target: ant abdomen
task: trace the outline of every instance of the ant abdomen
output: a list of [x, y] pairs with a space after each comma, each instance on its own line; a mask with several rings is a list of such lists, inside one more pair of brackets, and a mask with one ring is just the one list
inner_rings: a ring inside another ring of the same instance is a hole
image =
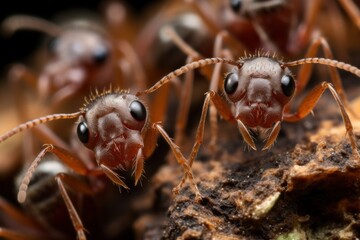
[[[87, 179], [83, 176], [77, 175], [53, 156], [47, 156], [42, 163], [40, 163], [33, 175], [33, 178], [28, 187], [28, 194], [24, 206], [26, 213], [30, 214], [46, 231], [53, 239], [70, 239], [74, 234], [74, 228], [68, 213], [66, 204], [62, 198], [61, 193], [56, 178], [58, 174], [65, 174], [86, 184], [87, 184]], [[86, 225], [90, 226], [100, 223], [95, 223], [96, 219], [89, 214], [89, 209], [95, 209], [95, 204], [92, 197], [79, 193], [73, 191], [69, 191], [69, 197], [73, 200], [74, 205], [81, 215]], [[19, 188], [23, 175], [18, 176], [17, 186]], [[91, 234], [97, 235], [95, 231]]]

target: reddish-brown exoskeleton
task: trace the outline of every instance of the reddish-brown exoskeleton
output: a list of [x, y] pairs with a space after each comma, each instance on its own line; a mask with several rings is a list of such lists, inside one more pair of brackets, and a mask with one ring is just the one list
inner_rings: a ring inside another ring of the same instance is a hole
[[[238, 46], [233, 42], [238, 41], [242, 44], [243, 50], [249, 50], [251, 53], [260, 48], [274, 52], [280, 53], [284, 56], [297, 56], [303, 52], [315, 36], [323, 33], [320, 28], [319, 15], [323, 14], [327, 16], [326, 24], [335, 27], [344, 31], [347, 27], [335, 1], [326, 1], [321, 0], [307, 1], [301, 1], [295, 0], [291, 1], [281, 0], [257, 1], [258, 0], [220, 0], [211, 5], [208, 1], [196, 0], [187, 0], [204, 20], [213, 33], [218, 34], [222, 29], [230, 32], [229, 41], [233, 46]], [[354, 2], [350, 0], [340, 0], [339, 3], [345, 10], [355, 24], [360, 27], [359, 23], [360, 15], [358, 8]], [[344, 38], [347, 32], [338, 33], [330, 36], [335, 39], [334, 43], [347, 41]], [[337, 49], [340, 54], [342, 49]]]
[[[112, 84], [118, 86], [144, 89], [146, 85], [146, 80], [138, 59], [133, 49], [126, 39], [117, 39], [122, 31], [113, 29], [122, 27], [121, 16], [117, 12], [121, 11], [121, 5], [111, 4], [107, 10], [111, 10], [111, 16], [116, 15], [119, 19], [114, 19], [108, 16], [106, 22], [95, 13], [83, 12], [76, 13], [76, 17], [67, 15], [63, 16], [62, 24], [58, 24], [35, 17], [23, 15], [14, 15], [4, 20], [1, 26], [3, 31], [8, 34], [25, 29], [42, 32], [48, 37], [48, 43], [41, 47], [36, 54], [43, 53], [41, 61], [34, 61], [39, 69], [37, 73], [34, 68], [21, 64], [14, 64], [9, 70], [10, 89], [13, 93], [15, 109], [22, 123], [35, 116], [46, 115], [55, 112], [71, 112], [76, 111], [78, 106], [82, 103], [84, 97], [89, 95], [92, 90], [96, 89], [101, 90]], [[50, 126], [59, 137], [70, 137], [70, 125], [60, 128], [56, 125]], [[27, 142], [25, 146], [34, 145]]]
[[[70, 102], [73, 104], [78, 99], [89, 94], [92, 89], [103, 89], [114, 81], [117, 81], [117, 86], [131, 75], [132, 83], [136, 82], [136, 86], [145, 86], [145, 78], [136, 55], [129, 43], [124, 39], [115, 39], [107, 30], [107, 24], [113, 29], [115, 23], [107, 23], [102, 25], [97, 19], [92, 19], [86, 16], [68, 20], [63, 25], [59, 25], [45, 20], [30, 16], [22, 15], [15, 15], [4, 20], [2, 27], [5, 33], [11, 33], [23, 29], [29, 29], [46, 33], [51, 38], [47, 51], [47, 59], [44, 63], [38, 75], [24, 65], [18, 64], [14, 65], [10, 70], [9, 77], [15, 89], [14, 90], [17, 95], [17, 99], [22, 99], [24, 96], [19, 94], [20, 87], [19, 86], [20, 81], [25, 82], [34, 89], [36, 89], [36, 95], [40, 97], [43, 105], [53, 111], [60, 105], [65, 105]], [[22, 100], [17, 100], [18, 109], [21, 114], [26, 110]], [[127, 88], [131, 85], [126, 83]]]
[[201, 18], [188, 6], [181, 1], [167, 1], [162, 4], [160, 9], [157, 10], [146, 23], [137, 36], [135, 44], [136, 45], [136, 49], [147, 71], [151, 76], [155, 76], [154, 80], [158, 79], [167, 73], [183, 65], [186, 59], [189, 54], [184, 53], [178, 49], [173, 39], [173, 35], [168, 33], [167, 29], [170, 28], [174, 30], [188, 44], [206, 56], [210, 55], [213, 39]]
[[[64, 188], [66, 187], [59, 188], [60, 186], [57, 180], [60, 176], [70, 182], [80, 182], [76, 185], [83, 185], [88, 188], [87, 183], [97, 179], [79, 175], [70, 170], [66, 165], [62, 163], [54, 156], [48, 155], [38, 166], [34, 172], [32, 179], [28, 186], [27, 193], [27, 197], [22, 209], [18, 209], [10, 203], [0, 197], [0, 219], [1, 225], [0, 232], [0, 236], [15, 240], [18, 239], [28, 240], [33, 239], [74, 239], [75, 231], [68, 213], [67, 207], [62, 197], [64, 191], [64, 197], [68, 194], [75, 208], [81, 217], [87, 229], [91, 231], [91, 236], [93, 237], [106, 239], [106, 233], [103, 226], [107, 219], [104, 219], [102, 214], [98, 212], [99, 206], [95, 204], [94, 199], [102, 194], [94, 195], [91, 192], [77, 191], [76, 187], [72, 189]], [[19, 175], [16, 186], [19, 187], [20, 181], [24, 175]], [[96, 231], [93, 227], [96, 226]]]
[[[106, 91], [91, 97], [80, 111], [70, 114], [54, 114], [26, 122], [0, 136], [0, 143], [12, 136], [22, 131], [46, 122], [62, 119], [78, 118], [77, 133], [78, 139], [89, 149], [94, 152], [93, 157], [84, 158], [79, 149], [70, 149], [66, 144], [58, 143], [57, 139], [53, 139], [54, 144], [47, 144], [31, 164], [19, 186], [18, 201], [23, 203], [26, 198], [28, 185], [37, 166], [47, 153], [52, 153], [76, 173], [83, 176], [95, 177], [104, 174], [113, 182], [119, 186], [129, 189], [117, 172], [119, 170], [132, 170], [134, 175], [136, 185], [143, 174], [144, 162], [155, 150], [158, 130], [169, 143], [180, 164], [184, 167], [187, 177], [193, 178], [190, 169], [177, 146], [173, 143], [161, 126], [155, 123], [156, 128], [152, 127], [147, 109], [140, 99], [127, 91]], [[86, 239], [84, 227], [78, 214], [67, 193], [66, 188], [71, 188], [79, 192], [87, 194], [98, 192], [99, 184], [87, 185], [68, 177], [67, 174], [58, 173], [55, 178], [61, 191], [62, 198], [65, 202], [79, 239]]]
[[223, 87], [223, 93], [225, 99], [215, 91], [209, 91], [206, 95], [205, 101], [199, 125], [197, 131], [196, 140], [188, 161], [189, 166], [191, 166], [197, 154], [199, 147], [202, 142], [207, 110], [210, 101], [213, 103], [223, 119], [235, 123], [239, 130], [245, 141], [252, 149], [256, 150], [256, 145], [250, 132], [252, 131], [258, 134], [266, 140], [262, 150], [269, 149], [274, 143], [279, 133], [282, 121], [296, 122], [302, 119], [308, 115], [313, 109], [325, 90], [329, 89], [340, 109], [347, 133], [350, 141], [354, 159], [360, 162], [360, 157], [357, 146], [352, 124], [340, 97], [337, 91], [343, 91], [342, 87], [340, 89], [327, 82], [323, 82], [312, 89], [302, 101], [295, 112], [291, 112], [289, 107], [295, 94], [307, 79], [299, 79], [297, 82], [288, 67], [304, 64], [321, 64], [345, 70], [350, 72], [360, 77], [360, 69], [345, 63], [334, 60], [321, 58], [306, 58], [291, 62], [283, 62], [264, 54], [243, 58], [237, 61], [221, 58], [212, 58], [200, 60], [186, 65], [167, 75], [156, 84], [150, 88], [137, 94], [138, 95], [151, 93], [174, 77], [203, 66], [220, 63], [225, 63], [236, 66], [225, 76]]

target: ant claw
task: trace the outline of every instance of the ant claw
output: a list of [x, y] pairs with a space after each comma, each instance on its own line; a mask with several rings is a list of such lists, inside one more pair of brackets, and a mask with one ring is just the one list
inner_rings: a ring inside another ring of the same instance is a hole
[[203, 197], [200, 192], [196, 192], [195, 195], [195, 201], [198, 203], [202, 201], [203, 199]]

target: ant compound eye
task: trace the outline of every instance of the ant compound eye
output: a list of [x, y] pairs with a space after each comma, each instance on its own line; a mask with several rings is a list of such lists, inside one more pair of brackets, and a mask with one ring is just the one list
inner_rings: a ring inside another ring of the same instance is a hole
[[77, 134], [80, 141], [85, 144], [89, 142], [89, 130], [87, 124], [84, 122], [80, 122], [78, 126], [77, 127]]
[[241, 10], [242, 4], [242, 0], [230, 0], [230, 4], [233, 11], [235, 12], [239, 12], [240, 8]]
[[284, 75], [281, 79], [281, 87], [283, 92], [285, 96], [290, 97], [294, 93], [295, 89], [295, 82], [294, 78], [290, 75]]
[[234, 93], [238, 87], [239, 79], [238, 75], [235, 73], [229, 73], [225, 78], [224, 85], [224, 89], [226, 93], [230, 95]]
[[129, 107], [130, 112], [133, 118], [138, 121], [144, 121], [146, 118], [146, 110], [144, 105], [139, 101], [136, 100], [132, 102], [131, 103]]
[[96, 48], [93, 53], [93, 58], [96, 64], [100, 64], [104, 63], [107, 59], [109, 55], [109, 51], [107, 47], [103, 45]]

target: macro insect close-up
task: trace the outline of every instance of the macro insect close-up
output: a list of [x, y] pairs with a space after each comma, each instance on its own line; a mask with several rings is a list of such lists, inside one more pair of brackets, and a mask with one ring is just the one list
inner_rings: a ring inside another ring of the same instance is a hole
[[0, 239], [137, 239], [360, 239], [360, 113], [360, 49], [358, 45], [360, 38], [360, 3], [356, 0], [220, 0], [132, 1], [110, 0], [81, 2], [77, 0], [45, 6], [45, 13], [39, 14], [36, 4], [25, 11], [16, 7], [0, 18], [2, 52], [0, 106]]

